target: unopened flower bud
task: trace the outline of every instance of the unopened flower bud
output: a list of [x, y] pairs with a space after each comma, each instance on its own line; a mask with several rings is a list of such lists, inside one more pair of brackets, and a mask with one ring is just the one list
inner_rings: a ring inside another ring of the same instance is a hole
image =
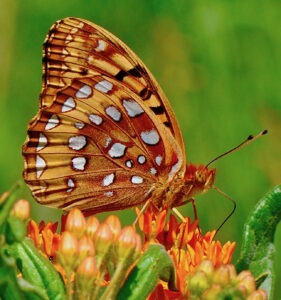
[[66, 268], [71, 269], [75, 268], [77, 264], [77, 260], [78, 244], [77, 238], [70, 232], [66, 231], [62, 233], [61, 238], [59, 244], [58, 255], [62, 265]]
[[78, 274], [76, 275], [82, 276], [86, 278], [92, 278], [96, 276], [98, 274], [99, 270], [98, 270], [95, 258], [91, 256], [88, 256], [84, 258], [78, 267], [76, 273]]
[[93, 256], [95, 252], [94, 245], [92, 239], [87, 235], [83, 235], [83, 237], [79, 240], [78, 245], [78, 251], [80, 260], [85, 258], [87, 256]]
[[113, 234], [114, 239], [116, 239], [116, 238], [120, 233], [121, 229], [121, 225], [120, 221], [118, 217], [114, 215], [110, 215], [110, 217], [109, 215], [105, 221], [106, 224], [110, 227], [111, 231]]
[[252, 274], [248, 271], [242, 271], [237, 277], [237, 288], [241, 290], [242, 291], [246, 291], [246, 295], [250, 295], [256, 288], [255, 280]]
[[267, 294], [265, 291], [260, 289], [261, 290], [257, 290], [252, 293], [247, 299], [248, 300], [266, 300], [268, 299]]
[[28, 219], [30, 216], [30, 205], [28, 201], [24, 199], [20, 199], [22, 200], [19, 200], [15, 203], [13, 208], [12, 213], [14, 215], [20, 219], [24, 221]]
[[116, 247], [117, 255], [118, 259], [132, 259], [132, 255], [134, 254], [136, 250], [137, 240], [137, 234], [135, 230], [132, 226], [127, 226], [122, 229], [118, 238], [117, 243], [117, 249]]
[[84, 233], [86, 229], [86, 221], [84, 216], [80, 210], [76, 208], [73, 208], [69, 213], [66, 220], [65, 229], [68, 231], [72, 232], [78, 238], [80, 238]]
[[97, 230], [100, 225], [100, 224], [99, 220], [95, 217], [93, 216], [91, 216], [87, 218], [86, 223], [86, 230], [88, 235], [92, 238], [93, 238]]
[[94, 245], [98, 259], [98, 265], [99, 267], [100, 263], [107, 259], [110, 250], [113, 243], [113, 235], [111, 231], [109, 226], [105, 223], [104, 223], [99, 226], [99, 227], [96, 232], [94, 238]]

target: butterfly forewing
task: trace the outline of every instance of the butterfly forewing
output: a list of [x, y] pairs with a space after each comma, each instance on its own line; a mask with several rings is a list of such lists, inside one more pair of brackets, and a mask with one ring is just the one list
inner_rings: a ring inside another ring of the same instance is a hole
[[181, 133], [173, 111], [165, 95], [153, 76], [140, 59], [136, 56], [132, 50], [116, 37], [102, 27], [85, 20], [73, 18], [67, 18], [55, 23], [51, 29], [45, 41], [43, 53], [44, 59], [44, 81], [43, 88], [49, 87], [42, 92], [41, 101], [42, 106], [49, 105], [52, 100], [52, 96], [56, 89], [60, 88], [69, 83], [72, 78], [103, 74], [111, 78], [117, 79], [125, 85], [132, 91], [140, 96], [145, 104], [156, 114], [158, 119], [169, 128], [183, 151], [184, 145]]
[[28, 137], [23, 147], [23, 154], [25, 158], [24, 178], [31, 188], [34, 196], [40, 202], [47, 205], [66, 208], [76, 206], [83, 210], [95, 212], [120, 209], [144, 203], [159, 185], [171, 181], [176, 174], [184, 174], [185, 158], [181, 133], [171, 108], [165, 96], [148, 70], [132, 51], [118, 39], [102, 28], [90, 22], [73, 18], [67, 18], [54, 24], [50, 31], [44, 44], [44, 54], [43, 65], [44, 73], [39, 112], [29, 124]]

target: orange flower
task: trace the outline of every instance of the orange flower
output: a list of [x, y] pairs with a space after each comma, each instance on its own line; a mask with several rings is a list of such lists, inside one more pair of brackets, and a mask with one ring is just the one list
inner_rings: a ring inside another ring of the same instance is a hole
[[54, 223], [50, 222], [46, 224], [43, 220], [39, 225], [33, 220], [31, 220], [28, 225], [27, 236], [31, 238], [34, 242], [36, 247], [40, 249], [48, 258], [52, 260], [56, 258], [56, 254], [60, 237], [56, 232], [58, 226], [58, 222]]
[[[77, 209], [73, 210], [67, 215], [62, 217], [62, 234], [56, 233], [58, 223], [47, 223], [41, 222], [38, 226], [34, 221], [30, 221], [28, 228], [28, 236], [33, 239], [35, 244], [48, 258], [52, 258], [56, 268], [62, 275], [65, 281], [67, 292], [76, 296], [91, 295], [94, 299], [98, 295], [100, 290], [105, 288], [112, 289], [118, 281], [118, 286], [123, 282], [142, 251], [146, 250], [148, 243], [161, 243], [174, 262], [178, 291], [172, 291], [168, 289], [167, 283], [160, 280], [157, 286], [148, 298], [149, 300], [162, 299], [166, 300], [175, 299], [188, 299], [193, 295], [198, 293], [211, 299], [215, 294], [215, 298], [230, 285], [236, 292], [250, 299], [266, 299], [266, 294], [261, 290], [256, 291], [254, 279], [250, 272], [237, 274], [235, 268], [230, 264], [235, 247], [235, 242], [228, 242], [223, 245], [220, 241], [214, 240], [216, 231], [210, 231], [203, 234], [198, 225], [198, 220], [193, 221], [186, 217], [184, 222], [180, 221], [171, 213], [168, 218], [166, 209], [159, 212], [150, 205], [147, 210], [138, 217], [138, 223], [143, 235], [144, 244], [141, 243], [141, 237], [137, 234], [134, 226], [127, 226], [122, 229], [120, 220], [115, 216], [109, 216], [102, 224], [94, 215], [87, 218]], [[127, 267], [121, 273], [120, 278], [115, 276], [114, 269], [123, 265]]]
[[[174, 215], [170, 214], [168, 221], [166, 221], [167, 212], [164, 210], [157, 214], [155, 212], [150, 206], [145, 213], [139, 219], [139, 228], [143, 231], [146, 243], [153, 242], [157, 242], [163, 244], [174, 262], [176, 273], [178, 288], [182, 296], [186, 296], [188, 292], [186, 285], [187, 277], [206, 259], [210, 260], [214, 265], [216, 267], [230, 263], [235, 246], [234, 242], [228, 242], [223, 246], [220, 241], [215, 241], [214, 238], [216, 231], [210, 231], [203, 235], [198, 225], [198, 219], [193, 222], [188, 218], [185, 218], [185, 222], [179, 222]], [[158, 296], [154, 292], [149, 299], [171, 299], [179, 299], [178, 293], [168, 291], [166, 284], [162, 284], [163, 289], [159, 287], [155, 290], [159, 292]], [[166, 297], [162, 297], [164, 292]]]

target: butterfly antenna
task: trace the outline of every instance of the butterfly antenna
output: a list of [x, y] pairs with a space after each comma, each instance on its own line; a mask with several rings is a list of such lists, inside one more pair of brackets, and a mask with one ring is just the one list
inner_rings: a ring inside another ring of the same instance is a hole
[[226, 156], [227, 155], [244, 147], [253, 142], [264, 135], [267, 134], [268, 130], [264, 130], [255, 136], [251, 134], [252, 135], [249, 135], [247, 139], [246, 139], [241, 143], [233, 148], [222, 154], [218, 156], [209, 162], [206, 166], [206, 169], [211, 164], [222, 157]]
[[231, 198], [231, 197], [215, 186], [211, 187], [217, 191], [217, 192], [221, 194], [225, 197], [232, 202], [233, 206], [233, 208], [226, 218], [225, 218], [216, 231], [216, 232], [215, 236], [216, 235], [222, 227], [230, 218], [234, 213], [236, 209], [236, 204], [235, 200]]

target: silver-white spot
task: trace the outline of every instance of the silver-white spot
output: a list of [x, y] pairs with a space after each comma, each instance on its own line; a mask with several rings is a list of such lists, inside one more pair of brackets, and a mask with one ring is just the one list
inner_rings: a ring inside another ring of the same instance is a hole
[[94, 124], [98, 126], [102, 124], [101, 123], [103, 122], [103, 119], [98, 115], [94, 114], [90, 114], [89, 116], [89, 120]]
[[178, 162], [174, 164], [171, 169], [168, 175], [168, 180], [171, 180], [177, 172], [179, 170], [181, 163], [180, 161], [176, 161]]
[[131, 160], [127, 160], [125, 163], [126, 167], [131, 168], [133, 167], [133, 161]]
[[139, 184], [143, 183], [143, 178], [139, 176], [135, 176], [137, 175], [131, 177], [131, 182], [134, 184]]
[[40, 189], [40, 192], [44, 192], [46, 190], [47, 186], [48, 185], [43, 185], [43, 183], [37, 187], [39, 188], [37, 189]]
[[40, 133], [38, 143], [36, 150], [39, 151], [43, 149], [47, 144], [47, 140], [46, 136], [42, 133]]
[[160, 166], [162, 162], [163, 157], [160, 155], [158, 155], [155, 159], [157, 165]]
[[118, 111], [116, 107], [112, 106], [108, 106], [105, 110], [106, 114], [110, 117], [115, 121], [117, 121], [117, 122], [121, 120], [121, 112], [119, 110]]
[[103, 80], [99, 82], [95, 85], [95, 89], [99, 91], [104, 93], [108, 93], [113, 87], [113, 84], [110, 82], [106, 80]]
[[73, 98], [72, 97], [68, 97], [70, 98], [67, 98], [63, 105], [61, 110], [63, 111], [61, 112], [66, 112], [70, 111], [76, 107], [76, 104]]
[[37, 155], [36, 158], [36, 164], [35, 162], [36, 170], [36, 177], [39, 178], [42, 174], [46, 166], [46, 162], [45, 161], [41, 156]]
[[113, 191], [107, 191], [109, 192], [105, 192], [104, 195], [108, 197], [112, 197], [113, 195]]
[[64, 56], [69, 55], [69, 53], [64, 47], [62, 51], [62, 52]]
[[78, 30], [78, 28], [74, 27], [70, 30], [71, 35], [72, 34], [75, 34]]
[[48, 121], [45, 127], [45, 130], [49, 130], [54, 128], [59, 124], [59, 120], [57, 116], [54, 114], [53, 114]]
[[67, 190], [68, 194], [69, 193], [72, 191], [75, 186], [74, 181], [72, 179], [68, 179], [67, 184], [67, 185], [69, 188]]
[[83, 171], [85, 168], [86, 162], [86, 158], [84, 157], [74, 157], [72, 160], [72, 164], [74, 169], [76, 170]]
[[108, 186], [112, 184], [113, 183], [115, 178], [115, 174], [113, 172], [112, 174], [106, 175], [103, 180], [102, 185], [104, 186]]
[[151, 145], [156, 145], [160, 140], [160, 138], [156, 130], [154, 129], [149, 130], [151, 131], [145, 131], [141, 132], [141, 138], [146, 144]]
[[123, 101], [123, 105], [127, 112], [130, 117], [135, 117], [143, 113], [144, 113], [144, 111], [140, 105], [134, 100], [133, 99], [127, 100], [124, 99]]
[[91, 97], [92, 92], [92, 88], [88, 85], [84, 84], [86, 85], [84, 85], [77, 91], [75, 95], [76, 95], [77, 98], [84, 99], [89, 97], [90, 95]]
[[93, 64], [94, 60], [94, 57], [91, 55], [90, 55], [87, 60], [89, 64]]
[[68, 34], [65, 39], [66, 43], [68, 43], [72, 41], [73, 39], [72, 35], [70, 34]]
[[105, 148], [107, 148], [109, 146], [112, 141], [113, 140], [109, 137], [107, 137], [106, 140], [104, 147]]
[[120, 143], [114, 143], [110, 149], [108, 153], [109, 153], [109, 155], [113, 158], [119, 158], [123, 156], [124, 156], [126, 148], [126, 146]]
[[100, 52], [105, 50], [106, 49], [106, 45], [107, 45], [105, 41], [101, 40], [98, 40], [98, 46], [94, 49], [98, 52]]
[[68, 143], [69, 148], [70, 148], [74, 150], [79, 150], [83, 149], [86, 145], [87, 144], [87, 140], [85, 136], [79, 135], [77, 136], [73, 136], [69, 138]]
[[139, 155], [137, 159], [139, 164], [144, 164], [146, 161], [146, 157], [143, 155]]
[[151, 174], [154, 175], [158, 172], [157, 171], [155, 168], [151, 168], [150, 171]]
[[83, 129], [85, 125], [84, 123], [80, 122], [76, 122], [75, 125], [76, 128], [79, 129]]

